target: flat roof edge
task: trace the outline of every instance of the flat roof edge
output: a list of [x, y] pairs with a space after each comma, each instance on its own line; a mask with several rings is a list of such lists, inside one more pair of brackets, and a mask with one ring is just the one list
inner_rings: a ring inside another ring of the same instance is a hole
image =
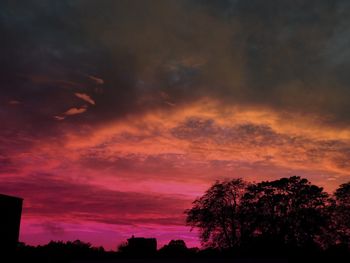
[[3, 194], [0, 194], [0, 197], [10, 198], [14, 199], [25, 200], [23, 198], [15, 196]]

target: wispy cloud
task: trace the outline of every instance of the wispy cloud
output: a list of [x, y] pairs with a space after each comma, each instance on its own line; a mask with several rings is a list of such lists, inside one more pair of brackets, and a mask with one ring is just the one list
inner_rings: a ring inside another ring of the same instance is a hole
[[87, 111], [87, 106], [83, 106], [79, 108], [75, 107], [68, 109], [65, 113], [64, 111], [64, 115], [68, 116], [73, 115], [81, 114]]
[[55, 117], [54, 115], [54, 119], [60, 121], [64, 120], [66, 118], [63, 116], [56, 115]]
[[95, 101], [88, 95], [84, 93], [75, 93], [75, 96], [91, 104], [91, 105], [95, 105]]
[[103, 85], [104, 84], [104, 80], [101, 78], [95, 76], [89, 75], [88, 77], [97, 84], [99, 85]]

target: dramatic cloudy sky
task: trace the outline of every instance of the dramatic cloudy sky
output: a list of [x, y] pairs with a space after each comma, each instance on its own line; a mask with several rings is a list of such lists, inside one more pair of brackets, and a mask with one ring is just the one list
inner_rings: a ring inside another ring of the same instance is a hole
[[112, 248], [133, 234], [137, 236], [156, 237], [162, 245], [172, 239], [183, 239], [190, 245], [198, 245], [197, 235], [185, 226], [183, 211], [217, 179], [241, 177], [251, 182], [295, 175], [302, 176], [332, 192], [338, 185], [350, 180], [350, 4], [348, 0], [224, 0], [220, 1], [198, 0], [124, 0], [113, 1], [85, 0], [32, 0], [24, 1], [2, 0], [0, 4], [0, 192], [23, 197], [24, 203], [20, 240], [30, 244], [42, 244], [52, 239], [59, 240], [79, 239]]

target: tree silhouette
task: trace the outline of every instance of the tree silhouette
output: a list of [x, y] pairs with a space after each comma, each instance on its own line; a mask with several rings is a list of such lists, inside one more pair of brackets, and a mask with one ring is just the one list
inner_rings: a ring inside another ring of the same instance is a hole
[[264, 240], [269, 240], [276, 243], [294, 246], [303, 246], [319, 243], [324, 230], [329, 223], [325, 211], [328, 198], [328, 194], [324, 192], [322, 188], [311, 184], [308, 180], [294, 176], [289, 178], [283, 178], [278, 180], [250, 185], [242, 203], [242, 210], [251, 221], [251, 233], [255, 233], [256, 235]]
[[293, 177], [253, 184], [249, 184], [240, 179], [234, 179], [230, 181], [216, 182], [207, 190], [203, 196], [195, 200], [191, 209], [184, 211], [187, 215], [187, 224], [200, 230], [200, 237], [203, 245], [219, 248], [234, 248], [250, 245], [258, 240], [263, 241], [264, 246], [278, 245], [299, 247], [313, 245], [321, 245], [323, 234], [329, 223], [329, 219], [326, 212], [326, 208], [328, 200], [328, 194], [324, 192], [322, 188], [311, 184], [308, 180], [293, 176]]
[[182, 240], [172, 240], [166, 245], [165, 245], [158, 251], [160, 255], [164, 256], [173, 257], [180, 257], [189, 256], [193, 251], [187, 248], [186, 243]]
[[207, 190], [203, 196], [195, 200], [191, 209], [184, 211], [187, 215], [186, 221], [188, 225], [199, 228], [200, 232], [200, 237], [203, 245], [207, 247], [226, 248], [231, 248], [240, 243], [240, 239], [242, 230], [241, 203], [243, 197], [246, 192], [248, 184], [241, 179], [232, 179], [234, 180], [220, 182], [219, 180]]
[[336, 232], [336, 243], [344, 244], [349, 247], [350, 241], [350, 182], [343, 184], [336, 190], [334, 195], [335, 201], [334, 211], [333, 215]]

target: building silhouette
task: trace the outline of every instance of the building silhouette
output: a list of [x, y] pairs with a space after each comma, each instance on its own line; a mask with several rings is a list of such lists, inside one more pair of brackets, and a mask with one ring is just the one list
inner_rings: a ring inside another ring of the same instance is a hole
[[10, 253], [15, 250], [18, 242], [20, 226], [23, 199], [6, 195], [0, 194], [0, 252], [5, 253]]
[[157, 251], [157, 242], [156, 238], [150, 238], [136, 237], [132, 236], [131, 238], [127, 240], [128, 242], [127, 247], [129, 252], [136, 253], [142, 255], [148, 254], [147, 255], [156, 253]]

